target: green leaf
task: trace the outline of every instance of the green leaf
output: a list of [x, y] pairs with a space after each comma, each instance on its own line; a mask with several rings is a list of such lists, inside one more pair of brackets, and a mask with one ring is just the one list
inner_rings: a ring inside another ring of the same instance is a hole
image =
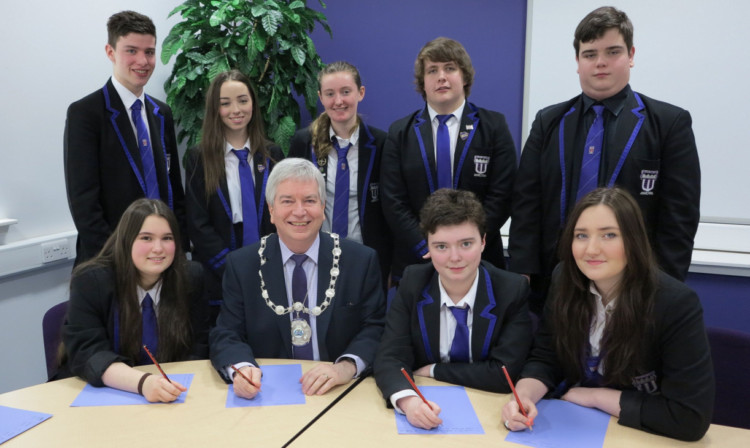
[[296, 9], [305, 7], [305, 3], [303, 1], [299, 0], [294, 0], [289, 6], [290, 9]]
[[302, 48], [298, 47], [294, 47], [291, 49], [291, 53], [293, 58], [298, 65], [303, 66], [305, 62], [306, 54], [304, 50]]
[[257, 6], [253, 6], [251, 9], [251, 13], [253, 17], [258, 17], [267, 13], [268, 9], [264, 6], [263, 5], [259, 5]]
[[215, 64], [210, 68], [209, 73], [209, 77], [212, 81], [218, 74], [230, 70], [230, 65], [225, 55], [217, 60]]
[[270, 13], [262, 17], [262, 24], [265, 31], [271, 36], [275, 35], [276, 31], [277, 31], [278, 21], [275, 16]]
[[261, 35], [257, 33], [253, 35], [253, 39], [255, 44], [255, 48], [256, 48], [258, 52], [262, 52], [265, 48], [266, 43], [266, 39]]
[[220, 25], [225, 21], [226, 17], [226, 4], [214, 12], [211, 16], [209, 22], [211, 26], [216, 27]]

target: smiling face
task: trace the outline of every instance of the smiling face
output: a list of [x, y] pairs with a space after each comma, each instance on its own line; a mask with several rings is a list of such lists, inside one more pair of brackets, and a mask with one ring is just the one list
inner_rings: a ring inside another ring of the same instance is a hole
[[358, 87], [351, 73], [344, 71], [337, 72], [324, 75], [321, 79], [318, 95], [321, 102], [334, 127], [343, 129], [347, 131], [354, 127], [357, 119], [357, 113], [358, 103], [364, 98], [365, 90], [364, 86]]
[[173, 262], [175, 251], [175, 241], [169, 224], [166, 219], [156, 215], [150, 215], [145, 219], [139, 232], [132, 246], [131, 256], [134, 264], [139, 274], [139, 284], [145, 289], [149, 289], [157, 282], [161, 275]]
[[243, 145], [248, 136], [247, 127], [252, 118], [253, 110], [253, 104], [251, 95], [247, 86], [243, 82], [232, 80], [228, 80], [221, 85], [219, 103], [219, 114], [225, 129], [225, 138], [231, 142], [240, 140]]
[[304, 253], [313, 243], [319, 232], [325, 217], [324, 210], [324, 203], [320, 198], [318, 185], [315, 180], [309, 180], [303, 181], [290, 178], [279, 183], [273, 203], [269, 203], [269, 208], [271, 221], [276, 227], [279, 237], [289, 249], [296, 253]]
[[448, 293], [457, 302], [467, 293], [475, 278], [485, 244], [485, 240], [474, 223], [468, 221], [457, 225], [438, 226], [435, 232], [428, 235], [427, 239], [430, 258], [435, 269], [439, 273], [441, 282]]
[[576, 58], [578, 65], [579, 80], [584, 93], [595, 100], [603, 100], [617, 94], [629, 83], [630, 69], [634, 64], [633, 60], [635, 50], [633, 46], [629, 52], [622, 36], [617, 28], [612, 28], [605, 32], [602, 37], [589, 42], [581, 42], [579, 52]]
[[120, 83], [137, 96], [141, 95], [144, 87], [152, 75], [155, 65], [155, 52], [156, 40], [155, 36], [147, 34], [130, 33], [119, 38], [114, 48], [108, 43], [105, 47], [106, 54], [113, 64], [113, 75]]
[[627, 259], [622, 235], [615, 215], [610, 207], [600, 204], [588, 208], [583, 211], [575, 225], [572, 249], [573, 256], [579, 269], [587, 278], [595, 283], [597, 289], [603, 296], [608, 297], [616, 288], [622, 278], [627, 263]]
[[458, 108], [465, 99], [464, 84], [463, 73], [456, 62], [434, 62], [428, 59], [424, 62], [424, 90], [427, 103], [440, 114], [449, 114]]

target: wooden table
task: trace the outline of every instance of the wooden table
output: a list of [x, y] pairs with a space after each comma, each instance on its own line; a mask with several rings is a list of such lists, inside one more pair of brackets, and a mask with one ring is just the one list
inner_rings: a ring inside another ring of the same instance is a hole
[[[521, 445], [504, 441], [508, 432], [502, 424], [501, 408], [512, 396], [465, 388], [485, 433], [484, 435], [398, 435], [393, 410], [387, 408], [373, 378], [367, 378], [289, 446], [293, 447], [354, 446], [358, 448], [389, 448], [406, 447], [410, 448], [426, 446], [432, 448], [481, 447], [520, 447]], [[706, 436], [700, 442], [683, 442], [619, 425], [615, 418], [611, 418], [605, 438], [604, 448], [663, 447], [685, 447], [698, 448], [711, 447], [732, 448], [750, 448], [750, 430], [715, 425], [711, 426]], [[418, 386], [447, 385], [429, 378], [416, 377]], [[330, 441], [346, 441], [349, 443], [335, 444]]]
[[[0, 394], [0, 405], [53, 414], [52, 418], [3, 444], [1, 448], [28, 447], [160, 447], [265, 447], [280, 447], [325, 409], [346, 387], [341, 386], [325, 396], [307, 397], [304, 405], [226, 408], [227, 385], [221, 380], [207, 360], [163, 364], [166, 373], [193, 373], [194, 377], [184, 404], [83, 407], [69, 407], [86, 384], [78, 378], [72, 378]], [[516, 447], [520, 445], [503, 442], [507, 432], [502, 425], [500, 413], [509, 396], [470, 389], [466, 389], [485, 432], [485, 435], [398, 435], [393, 411], [387, 408], [372, 378], [367, 378], [296, 439], [290, 447], [369, 447], [386, 448], [427, 446], [431, 448], [450, 447]], [[611, 418], [604, 444], [604, 448], [645, 446], [650, 448], [669, 447], [750, 447], [750, 431], [713, 424], [707, 434], [700, 442], [688, 443], [653, 435], [619, 425]], [[270, 359], [258, 361], [262, 365], [300, 363], [304, 372], [315, 364], [308, 361]], [[418, 377], [416, 382], [421, 385], [445, 385], [429, 378]], [[140, 370], [157, 373], [153, 366], [143, 366]]]

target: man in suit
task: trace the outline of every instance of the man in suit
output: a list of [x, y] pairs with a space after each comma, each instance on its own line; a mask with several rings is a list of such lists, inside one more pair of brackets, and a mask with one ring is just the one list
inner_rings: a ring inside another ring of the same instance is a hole
[[420, 214], [422, 230], [427, 240], [431, 263], [407, 267], [387, 317], [385, 330], [375, 361], [375, 379], [387, 403], [406, 415], [412, 425], [427, 429], [441, 424], [438, 404], [431, 403], [433, 410], [418, 398], [399, 370], [403, 367], [407, 372], [473, 388], [506, 393], [511, 392], [501, 370], [504, 364], [512, 376], [519, 374], [531, 343], [531, 322], [526, 299], [529, 289], [526, 280], [521, 276], [498, 269], [487, 262], [481, 262], [481, 255], [485, 247], [485, 216], [482, 205], [470, 191], [440, 189], [428, 198]]
[[105, 47], [106, 54], [113, 64], [113, 75], [103, 87], [68, 107], [64, 139], [64, 156], [66, 187], [70, 210], [78, 233], [76, 265], [96, 255], [116, 226], [123, 212], [135, 199], [146, 197], [164, 200], [175, 212], [184, 237], [182, 243], [187, 248], [187, 234], [185, 226], [184, 195], [181, 179], [178, 154], [171, 110], [166, 104], [145, 94], [143, 89], [154, 71], [156, 38], [155, 27], [150, 18], [132, 11], [123, 11], [110, 17], [108, 21], [108, 43]]
[[388, 223], [393, 231], [396, 245], [393, 268], [394, 277], [399, 279], [405, 266], [420, 262], [429, 251], [419, 229], [418, 213], [428, 196], [441, 187], [473, 191], [483, 205], [487, 218], [487, 248], [482, 257], [501, 268], [505, 265], [500, 229], [510, 215], [511, 194], [516, 168], [516, 151], [504, 116], [500, 113], [480, 108], [466, 101], [471, 89], [474, 73], [469, 55], [460, 43], [446, 38], [436, 38], [422, 48], [415, 62], [415, 79], [417, 90], [427, 102], [424, 108], [391, 124], [384, 150], [382, 168], [383, 209]]
[[630, 70], [634, 63], [633, 26], [625, 13], [611, 7], [602, 7], [588, 14], [579, 24], [575, 32], [574, 44], [582, 94], [568, 101], [545, 108], [538, 112], [523, 151], [514, 190], [509, 249], [511, 270], [529, 276], [533, 290], [532, 311], [541, 312], [551, 273], [558, 259], [556, 253], [559, 234], [577, 198], [599, 186], [618, 186], [627, 190], [638, 202], [643, 213], [649, 236], [662, 269], [677, 279], [684, 280], [690, 264], [694, 238], [699, 221], [700, 185], [700, 166], [689, 113], [682, 109], [635, 92], [629, 86]]
[[[290, 358], [322, 361], [306, 372], [301, 379], [303, 392], [309, 395], [325, 393], [333, 387], [348, 382], [371, 365], [383, 330], [385, 303], [376, 253], [369, 247], [319, 231], [324, 220], [325, 186], [321, 173], [310, 161], [299, 158], [288, 158], [278, 163], [269, 176], [266, 195], [272, 223], [276, 225], [277, 233], [263, 238], [258, 243], [231, 252], [227, 257], [224, 279], [224, 302], [215, 327], [210, 333], [210, 354], [212, 363], [224, 380], [233, 383], [235, 392], [239, 397], [254, 398], [261, 385], [261, 373], [256, 358]], [[254, 385], [235, 373], [233, 366], [250, 379]]]

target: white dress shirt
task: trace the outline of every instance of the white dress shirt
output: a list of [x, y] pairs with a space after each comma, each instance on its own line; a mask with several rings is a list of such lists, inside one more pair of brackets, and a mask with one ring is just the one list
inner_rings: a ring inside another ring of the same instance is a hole
[[145, 93], [143, 91], [139, 97], [134, 94], [117, 80], [113, 75], [111, 79], [116, 91], [127, 110], [127, 115], [137, 142], [137, 130], [134, 122], [132, 118], [132, 106], [137, 99], [140, 99], [142, 104], [140, 115], [143, 122], [149, 135], [149, 141], [151, 144], [152, 152], [154, 147], [150, 133], [150, 128], [148, 124]]
[[[359, 158], [358, 149], [359, 126], [357, 126], [349, 139], [343, 139], [337, 136], [331, 126], [329, 129], [329, 137], [337, 139], [340, 147], [344, 147], [351, 143], [352, 145], [347, 154], [347, 160], [349, 168], [349, 181], [348, 232], [347, 239], [353, 240], [362, 243], [362, 237], [359, 219], [359, 210], [357, 194], [358, 168], [358, 162]], [[328, 168], [326, 174], [326, 194], [325, 213], [326, 219], [323, 224], [322, 230], [330, 233], [332, 228], [333, 209], [334, 205], [336, 180], [338, 165], [338, 154], [334, 146], [329, 153], [327, 159]]]
[[242, 196], [241, 186], [239, 174], [239, 160], [232, 149], [248, 149], [248, 163], [251, 168], [253, 182], [255, 182], [255, 173], [253, 167], [253, 160], [250, 145], [250, 141], [248, 137], [243, 148], [234, 148], [227, 142], [225, 142], [225, 169], [228, 193], [232, 216], [232, 223], [235, 224], [243, 221]]
[[[452, 117], [447, 120], [446, 125], [448, 129], [450, 138], [451, 171], [451, 179], [453, 179], [455, 173], [453, 171], [455, 156], [455, 152], [457, 144], [457, 139], [461, 120], [466, 101], [464, 100], [459, 108], [452, 112]], [[427, 107], [429, 116], [431, 121], [435, 160], [437, 160], [437, 133], [439, 125], [439, 121], [437, 117], [438, 113], [428, 104]]]

